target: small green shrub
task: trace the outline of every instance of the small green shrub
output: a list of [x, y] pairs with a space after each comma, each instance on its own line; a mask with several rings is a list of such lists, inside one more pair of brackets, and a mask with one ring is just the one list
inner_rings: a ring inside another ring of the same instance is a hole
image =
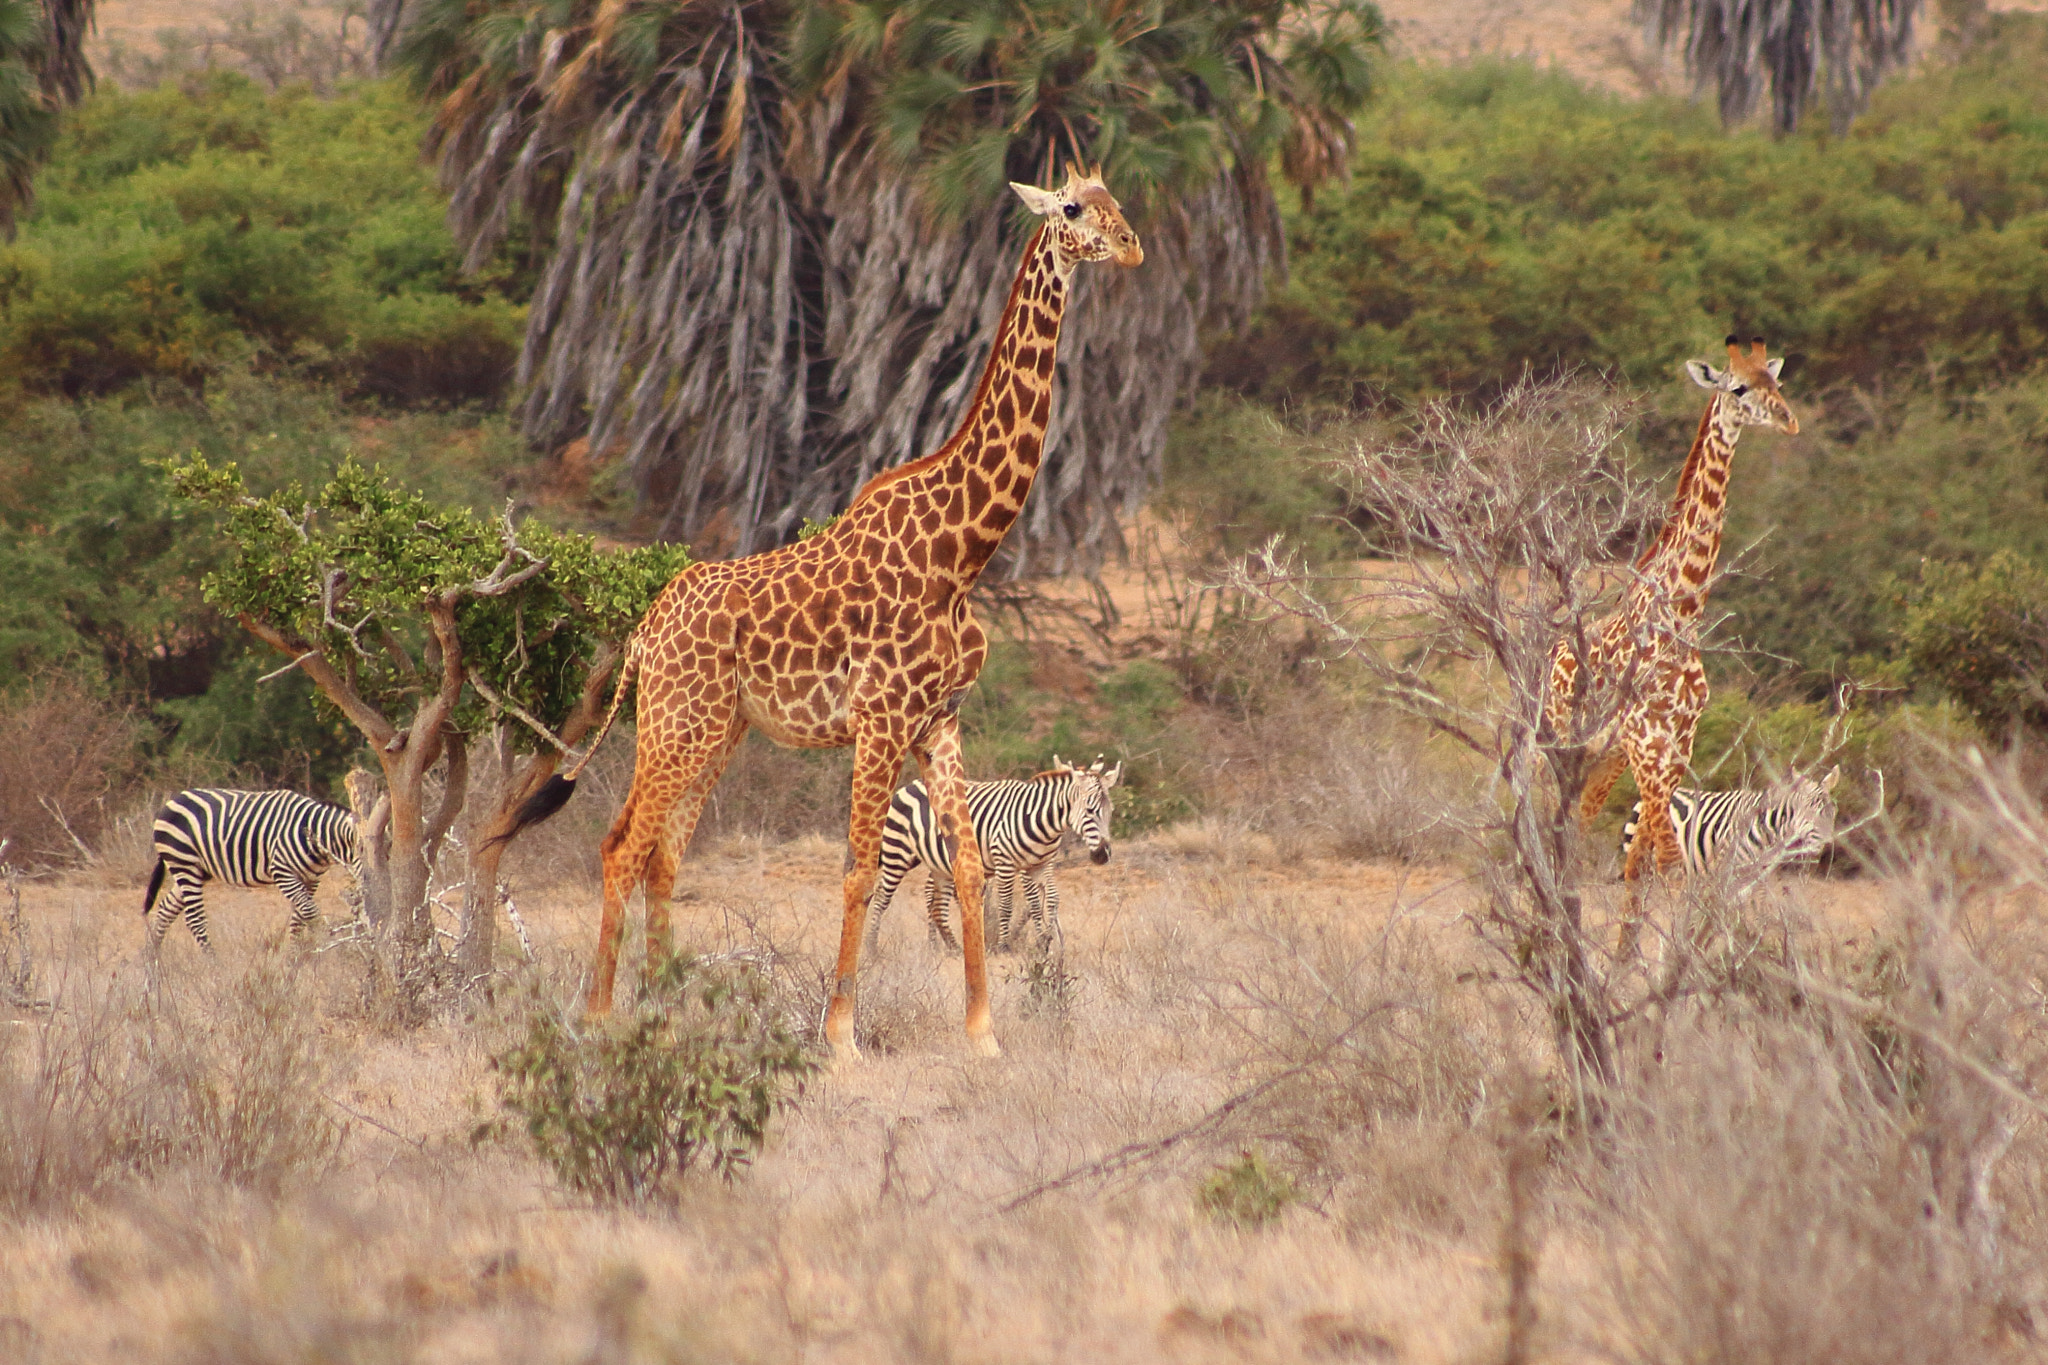
[[2010, 551], [2001, 550], [1981, 565], [1923, 562], [1919, 583], [1909, 590], [1900, 636], [1904, 658], [1914, 678], [1930, 682], [1956, 701], [1991, 734], [2002, 734], [2018, 724], [2036, 730], [2048, 728], [2048, 591], [2048, 571]]
[[601, 1200], [639, 1204], [672, 1198], [673, 1184], [700, 1160], [727, 1180], [734, 1178], [763, 1145], [771, 1116], [791, 1102], [819, 1064], [784, 1020], [768, 979], [748, 965], [719, 966], [678, 955], [656, 965], [645, 976], [630, 1015], [580, 1031], [548, 1004], [536, 1006], [527, 1020], [525, 1039], [492, 1059], [502, 1115], [477, 1127], [474, 1141], [503, 1141], [517, 1130], [569, 1190]]
[[1301, 1201], [1301, 1192], [1291, 1177], [1270, 1167], [1258, 1151], [1246, 1148], [1235, 1163], [1215, 1169], [1197, 1190], [1197, 1205], [1217, 1219], [1250, 1230], [1263, 1227], [1277, 1220], [1290, 1206]]

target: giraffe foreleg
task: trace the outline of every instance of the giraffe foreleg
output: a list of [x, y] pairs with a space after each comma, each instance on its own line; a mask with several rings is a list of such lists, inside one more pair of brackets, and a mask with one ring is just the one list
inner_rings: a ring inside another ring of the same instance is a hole
[[935, 718], [916, 751], [940, 830], [954, 841], [953, 884], [960, 907], [962, 951], [966, 993], [965, 1028], [971, 1046], [984, 1056], [1001, 1053], [992, 1026], [987, 977], [983, 888], [986, 879], [981, 854], [968, 807], [957, 716], [944, 711]]
[[725, 771], [749, 726], [736, 715], [706, 747], [707, 751], [670, 816], [666, 835], [651, 852], [645, 873], [646, 951], [649, 964], [667, 957], [673, 950], [669, 907], [679, 866], [690, 844], [710, 794]]
[[855, 751], [849, 822], [849, 861], [842, 888], [843, 905], [842, 932], [831, 997], [826, 1011], [824, 1034], [837, 1059], [858, 1059], [853, 1027], [863, 926], [870, 897], [878, 880], [882, 830], [909, 742], [897, 719], [887, 716], [858, 716], [855, 723]]

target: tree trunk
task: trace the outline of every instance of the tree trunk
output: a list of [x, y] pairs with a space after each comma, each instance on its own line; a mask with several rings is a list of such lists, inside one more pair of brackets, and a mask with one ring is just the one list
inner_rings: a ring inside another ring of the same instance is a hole
[[556, 772], [564, 756], [561, 748], [579, 743], [598, 723], [605, 708], [605, 684], [624, 653], [622, 647], [606, 643], [590, 661], [579, 699], [557, 735], [530, 754], [515, 770], [510, 745], [510, 722], [500, 726], [497, 742], [499, 758], [496, 808], [469, 845], [470, 863], [458, 958], [463, 975], [474, 982], [494, 967], [499, 868], [518, 807]]

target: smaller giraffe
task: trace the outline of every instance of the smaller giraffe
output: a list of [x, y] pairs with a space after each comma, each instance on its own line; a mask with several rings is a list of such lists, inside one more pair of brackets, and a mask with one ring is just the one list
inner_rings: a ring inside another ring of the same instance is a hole
[[[1621, 607], [1598, 627], [1587, 660], [1589, 674], [1619, 685], [1623, 692], [1619, 711], [1588, 747], [1593, 760], [1579, 809], [1582, 825], [1598, 815], [1625, 767], [1633, 773], [1641, 796], [1641, 814], [1623, 872], [1629, 887], [1622, 941], [1624, 953], [1633, 946], [1640, 909], [1638, 879], [1653, 852], [1660, 874], [1682, 861], [1668, 803], [1689, 767], [1696, 727], [1709, 695], [1698, 646], [1698, 629], [1720, 549], [1733, 451], [1744, 427], [1765, 426], [1794, 435], [1800, 427], [1777, 384], [1783, 358], [1767, 358], [1763, 337], [1754, 338], [1746, 355], [1733, 335], [1725, 339], [1729, 366], [1721, 371], [1702, 361], [1686, 362], [1695, 383], [1713, 392], [1680, 475], [1669, 514], [1656, 540], [1635, 560], [1635, 578]], [[1555, 655], [1549, 711], [1552, 728], [1565, 731], [1577, 691], [1580, 663], [1562, 643]]]

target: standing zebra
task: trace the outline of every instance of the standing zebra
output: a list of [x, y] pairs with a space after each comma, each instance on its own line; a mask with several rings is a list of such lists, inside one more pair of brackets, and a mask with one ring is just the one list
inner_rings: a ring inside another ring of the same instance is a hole
[[[1832, 793], [1841, 773], [1838, 765], [1819, 781], [1803, 777], [1767, 790], [1701, 791], [1679, 788], [1671, 794], [1670, 811], [1687, 875], [1697, 876], [1718, 865], [1766, 871], [1782, 864], [1815, 860], [1834, 836], [1836, 809]], [[1624, 860], [1634, 839], [1642, 805], [1638, 801], [1623, 829], [1621, 848]]]
[[[255, 792], [191, 788], [171, 798], [156, 817], [153, 834], [154, 867], [142, 913], [151, 919], [148, 941], [154, 950], [181, 909], [200, 948], [209, 951], [201, 884], [214, 877], [236, 886], [276, 885], [292, 906], [291, 927], [295, 934], [307, 929], [317, 914], [312, 892], [321, 874], [332, 864], [344, 864], [355, 883], [353, 902], [360, 916], [362, 876], [356, 824], [349, 811], [288, 791]], [[168, 875], [170, 891], [159, 898]]]
[[[1112, 790], [1120, 779], [1121, 763], [1106, 771], [1100, 758], [1088, 769], [1073, 768], [1054, 757], [1054, 767], [1029, 779], [967, 783], [967, 803], [998, 917], [997, 950], [1008, 950], [1018, 883], [1023, 883], [1027, 917], [1038, 924], [1042, 944], [1056, 932], [1058, 895], [1049, 871], [1067, 831], [1077, 832], [1094, 863], [1105, 864], [1111, 855]], [[958, 946], [948, 923], [948, 907], [954, 898], [951, 875], [953, 843], [940, 837], [923, 780], [915, 780], [896, 792], [884, 825], [878, 879], [868, 905], [868, 937], [872, 946], [883, 914], [904, 877], [921, 863], [930, 867], [926, 906], [931, 936], [955, 952]]]

